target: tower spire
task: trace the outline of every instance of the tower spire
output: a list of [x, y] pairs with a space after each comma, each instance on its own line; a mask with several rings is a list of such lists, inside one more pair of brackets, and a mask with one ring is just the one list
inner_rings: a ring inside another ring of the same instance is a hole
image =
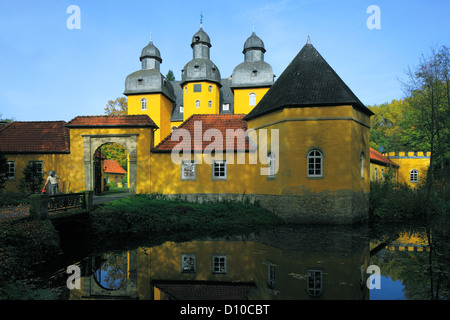
[[200, 17], [200, 28], [202, 28], [202, 24], [203, 16], [201, 12]]

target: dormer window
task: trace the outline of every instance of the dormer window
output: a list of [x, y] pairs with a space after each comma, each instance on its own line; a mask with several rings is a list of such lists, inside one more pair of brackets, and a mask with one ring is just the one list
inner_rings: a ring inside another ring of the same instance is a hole
[[143, 85], [143, 80], [144, 79], [140, 78], [137, 80], [138, 84], [139, 85]]
[[252, 74], [253, 76], [257, 76], [258, 71], [255, 69], [252, 71]]
[[199, 42], [200, 40], [200, 36], [195, 36], [194, 40], [195, 38], [195, 42]]

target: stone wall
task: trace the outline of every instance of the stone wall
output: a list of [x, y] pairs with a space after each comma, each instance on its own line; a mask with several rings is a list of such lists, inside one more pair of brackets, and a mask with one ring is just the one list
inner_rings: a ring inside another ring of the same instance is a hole
[[280, 216], [283, 220], [289, 223], [314, 224], [351, 224], [360, 222], [368, 219], [368, 215], [369, 195], [362, 192], [344, 191], [333, 192], [335, 193], [326, 192], [318, 193], [306, 192], [302, 195], [275, 195], [253, 194], [232, 194], [228, 193], [218, 194], [207, 194], [203, 193], [199, 194], [155, 194], [151, 197], [166, 199], [172, 199], [196, 203], [206, 203], [226, 201], [231, 201], [248, 203], [261, 206]]

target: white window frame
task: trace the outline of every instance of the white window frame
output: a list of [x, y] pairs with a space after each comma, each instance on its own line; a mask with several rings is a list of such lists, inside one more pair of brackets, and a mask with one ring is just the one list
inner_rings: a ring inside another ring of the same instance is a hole
[[230, 104], [228, 103], [224, 103], [222, 109], [224, 111], [229, 111], [230, 109]]
[[[184, 181], [196, 180], [196, 165], [195, 160], [182, 160], [181, 163], [181, 180]], [[193, 173], [192, 175], [188, 175], [184, 174], [188, 171], [185, 170], [189, 170], [189, 167], [191, 167], [191, 171], [193, 171]]]
[[419, 179], [419, 171], [416, 169], [412, 169], [410, 172], [410, 182], [413, 183], [418, 183]]
[[249, 106], [256, 106], [256, 93], [253, 92], [249, 94]]
[[227, 256], [225, 255], [213, 255], [212, 258], [212, 273], [215, 274], [226, 274], [227, 272]]
[[212, 102], [210, 99], [208, 102], [208, 107], [211, 108], [212, 108]]
[[182, 105], [178, 108], [180, 108], [179, 111], [180, 109], [180, 113], [184, 113], [184, 107]]
[[8, 169], [7, 173], [6, 174], [7, 176], [5, 177], [9, 180], [15, 180], [15, 161], [7, 161]]
[[208, 86], [208, 90], [211, 94], [213, 91], [213, 86], [211, 85]]
[[[214, 160], [212, 164], [212, 180], [227, 180], [227, 165], [226, 160]], [[223, 175], [221, 175], [221, 169], [223, 166]]]
[[313, 149], [308, 152], [307, 159], [307, 176], [310, 178], [323, 178], [323, 169], [324, 171], [323, 163], [323, 159], [324, 157], [322, 151], [318, 149]]
[[200, 100], [196, 100], [195, 102], [196, 106], [196, 108], [200, 108]]
[[141, 101], [141, 110], [147, 110], [147, 100], [146, 98], [142, 98]]

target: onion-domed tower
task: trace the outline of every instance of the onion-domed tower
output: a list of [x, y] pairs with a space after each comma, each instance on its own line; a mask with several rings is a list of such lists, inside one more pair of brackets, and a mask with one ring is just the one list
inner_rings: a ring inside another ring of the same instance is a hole
[[147, 46], [142, 49], [140, 58], [142, 69], [127, 76], [125, 83], [125, 90], [124, 95], [128, 96], [128, 114], [146, 114], [158, 125], [159, 129], [155, 133], [155, 145], [171, 133], [170, 123], [170, 119], [175, 99], [174, 90], [172, 85], [160, 72], [160, 65], [162, 61], [159, 49], [155, 46], [151, 40]]
[[182, 80], [180, 84], [182, 88], [183, 92], [184, 121], [192, 114], [218, 114], [220, 110], [219, 106], [220, 96], [221, 78], [219, 70], [215, 64], [210, 59], [210, 54], [211, 42], [207, 33], [203, 30], [202, 25], [192, 38], [191, 47], [193, 50], [193, 59], [186, 64], [182, 70]]
[[244, 58], [244, 62], [235, 67], [232, 74], [232, 78], [231, 87], [234, 92], [235, 104], [234, 102], [235, 113], [249, 113], [257, 104], [272, 85], [274, 80], [274, 77], [272, 68], [268, 63], [264, 61], [265, 48], [264, 43], [253, 31], [250, 37], [245, 41], [243, 49]]

